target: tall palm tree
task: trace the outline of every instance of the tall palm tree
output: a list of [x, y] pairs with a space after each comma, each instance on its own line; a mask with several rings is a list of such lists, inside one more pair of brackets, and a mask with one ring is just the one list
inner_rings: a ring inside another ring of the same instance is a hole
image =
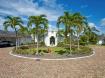
[[72, 18], [73, 20], [73, 15], [68, 12], [64, 12], [64, 15], [59, 17], [57, 21], [58, 33], [59, 31], [59, 26], [61, 23], [64, 24], [65, 28], [65, 34], [64, 32], [65, 36], [66, 44], [67, 42], [67, 36], [69, 33], [70, 39], [70, 54], [71, 52], [71, 35], [72, 31], [71, 33], [71, 27], [73, 26], [73, 22]]
[[[57, 25], [58, 29], [59, 32], [60, 24], [64, 24], [65, 28], [65, 34], [64, 32], [65, 38], [66, 39], [67, 39], [68, 30], [69, 24], [68, 26], [69, 22], [69, 12], [64, 12], [64, 15], [59, 17], [57, 21]], [[67, 41], [68, 40], [66, 40], [66, 41]]]
[[78, 42], [78, 51], [80, 49], [79, 46], [80, 45], [79, 42], [81, 31], [82, 33], [85, 27], [86, 25], [87, 27], [87, 19], [79, 13], [74, 13], [73, 15], [73, 19], [75, 27], [76, 27], [77, 36], [78, 40], [77, 38]]
[[48, 26], [48, 21], [45, 15], [40, 15], [38, 16], [30, 16], [29, 19], [28, 26], [31, 27], [34, 25], [33, 29], [32, 27], [33, 32], [32, 32], [35, 36], [36, 34], [37, 42], [37, 50], [36, 54], [38, 55], [39, 54], [38, 50], [39, 40], [39, 33], [40, 33], [42, 29], [44, 29], [45, 26]]
[[17, 32], [19, 27], [21, 26], [23, 22], [22, 21], [20, 17], [8, 16], [7, 16], [6, 20], [3, 24], [5, 30], [7, 31], [8, 27], [10, 27], [15, 31], [16, 37], [16, 48], [17, 50], [18, 41], [17, 43], [18, 33]]

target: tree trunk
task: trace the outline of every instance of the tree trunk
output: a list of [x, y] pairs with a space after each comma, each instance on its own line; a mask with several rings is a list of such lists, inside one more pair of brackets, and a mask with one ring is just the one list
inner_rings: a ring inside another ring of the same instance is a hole
[[67, 31], [68, 29], [66, 24], [65, 35], [65, 42], [67, 45], [67, 38], [68, 38], [67, 36], [68, 32]]
[[43, 36], [43, 42], [44, 44], [45, 37], [44, 33]]
[[89, 47], [89, 37], [87, 37], [87, 44]]
[[19, 47], [19, 38], [17, 38], [17, 47]]
[[37, 34], [37, 50], [36, 55], [38, 55], [39, 54], [38, 49], [38, 43], [39, 45], [38, 39], [39, 39]]
[[16, 40], [16, 51], [17, 49], [17, 43], [18, 45], [17, 40], [17, 30], [15, 28]]
[[71, 51], [72, 51], [71, 48], [71, 33], [70, 36], [70, 54], [72, 54]]
[[33, 34], [34, 39], [34, 43], [33, 43], [35, 47], [35, 34]]
[[17, 36], [16, 38], [16, 51], [17, 49]]
[[79, 38], [79, 34], [77, 35], [78, 37], [78, 51], [80, 49]]

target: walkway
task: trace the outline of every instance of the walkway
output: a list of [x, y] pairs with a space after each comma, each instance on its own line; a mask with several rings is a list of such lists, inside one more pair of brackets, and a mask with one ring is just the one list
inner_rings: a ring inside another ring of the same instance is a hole
[[79, 59], [70, 60], [64, 61], [37, 61], [29, 59], [25, 59], [19, 58], [9, 55], [9, 51], [10, 52], [12, 48], [0, 48], [0, 78], [105, 78], [105, 47], [101, 47], [97, 46], [99, 47], [94, 47], [96, 54], [93, 56], [89, 58]]

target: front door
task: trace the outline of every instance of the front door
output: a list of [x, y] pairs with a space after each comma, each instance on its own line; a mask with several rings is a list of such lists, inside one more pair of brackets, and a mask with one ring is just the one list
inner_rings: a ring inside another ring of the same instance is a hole
[[54, 36], [51, 36], [50, 39], [50, 45], [55, 45], [55, 40]]

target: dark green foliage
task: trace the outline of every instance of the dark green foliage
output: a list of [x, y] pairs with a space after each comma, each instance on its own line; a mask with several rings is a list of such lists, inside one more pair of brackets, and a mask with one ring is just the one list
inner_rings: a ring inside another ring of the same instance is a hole
[[56, 53], [62, 55], [66, 53], [66, 50], [58, 50], [60, 51], [55, 51]]
[[[66, 56], [70, 55], [70, 53], [73, 55], [87, 55], [92, 54], [92, 49], [91, 49], [88, 47], [80, 46], [80, 48], [78, 51], [77, 46], [72, 46], [72, 51], [70, 52], [69, 48], [59, 47], [55, 47], [51, 48], [51, 53], [61, 55], [68, 55]], [[23, 45], [20, 49], [19, 47], [18, 50], [13, 49], [15, 50], [13, 50], [16, 54], [29, 55], [35, 55], [36, 51], [36, 49], [34, 48], [29, 48], [25, 46], [23, 48]], [[42, 47], [44, 48], [39, 48], [39, 55], [43, 55], [47, 53], [49, 53], [48, 50], [48, 48], [46, 48]]]
[[29, 49], [29, 46], [22, 46], [20, 47], [18, 48], [20, 49]]
[[59, 42], [57, 46], [60, 47], [64, 47], [65, 46], [64, 42]]
[[35, 49], [23, 49], [25, 50], [21, 49], [17, 49], [19, 50], [15, 50], [14, 53], [18, 54], [27, 55], [35, 55], [36, 51]]
[[85, 35], [84, 35], [80, 37], [80, 45], [87, 45], [88, 43], [88, 39], [87, 41], [88, 37]]
[[40, 42], [40, 47], [45, 46], [45, 43], [44, 42]]

